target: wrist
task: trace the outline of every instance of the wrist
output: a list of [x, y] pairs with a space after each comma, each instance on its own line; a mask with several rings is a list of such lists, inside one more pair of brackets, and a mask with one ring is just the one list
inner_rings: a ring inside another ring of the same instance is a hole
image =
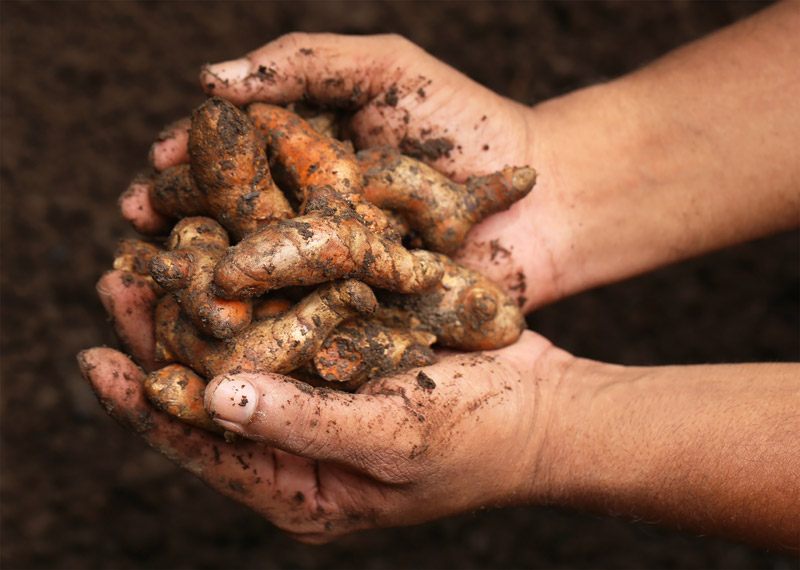
[[518, 478], [511, 487], [513, 496], [528, 504], [551, 504], [560, 502], [574, 473], [573, 469], [581, 457], [579, 446], [583, 444], [583, 437], [579, 435], [582, 418], [592, 401], [592, 396], [597, 387], [612, 378], [616, 378], [622, 368], [575, 357], [569, 353], [554, 346], [550, 345], [528, 361], [524, 378], [532, 403], [520, 411], [527, 419], [528, 427], [519, 431], [520, 442], [517, 447], [525, 457], [524, 467], [516, 474]]
[[525, 151], [518, 160], [538, 170], [537, 182], [531, 193], [508, 210], [488, 218], [470, 233], [468, 243], [458, 260], [480, 271], [504, 286], [526, 312], [568, 295], [630, 274], [643, 248], [642, 239], [622, 241], [617, 226], [635, 227], [642, 214], [633, 189], [642, 189], [639, 123], [633, 99], [625, 93], [627, 88], [615, 82], [591, 87], [544, 102], [532, 108], [520, 108], [518, 121], [524, 125], [518, 146]]
[[643, 252], [654, 243], [628, 239], [638, 232], [643, 214], [637, 197], [647, 183], [644, 175], [639, 110], [620, 81], [590, 87], [542, 103], [533, 108], [530, 117], [533, 142], [531, 146], [532, 160], [539, 170], [537, 187], [525, 204], [526, 216], [530, 221], [527, 231], [535, 233], [541, 246], [531, 257], [531, 271], [543, 271], [546, 266], [552, 277], [551, 285], [531, 308], [630, 275]]
[[586, 497], [606, 496], [614, 491], [604, 488], [604, 484], [623, 482], [624, 475], [613, 473], [614, 467], [606, 460], [610, 455], [602, 451], [614, 442], [614, 433], [606, 433], [608, 424], [604, 419], [626, 405], [623, 390], [608, 390], [612, 387], [623, 385], [631, 378], [629, 368], [575, 357], [557, 349], [546, 364], [549, 373], [548, 406], [543, 432], [528, 497], [531, 504], [545, 504], [591, 506], [583, 503]]

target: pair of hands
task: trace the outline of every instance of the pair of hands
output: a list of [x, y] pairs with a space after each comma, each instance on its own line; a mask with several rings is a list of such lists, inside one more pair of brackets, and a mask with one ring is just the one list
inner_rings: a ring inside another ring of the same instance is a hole
[[[220, 424], [246, 438], [230, 443], [179, 423], [153, 409], [142, 393], [143, 370], [122, 353], [106, 348], [89, 349], [79, 356], [80, 367], [108, 411], [177, 463], [205, 480], [210, 486], [261, 513], [281, 529], [306, 542], [322, 542], [362, 528], [411, 524], [483, 506], [540, 501], [547, 498], [548, 445], [545, 436], [558, 378], [574, 359], [533, 332], [525, 332], [515, 345], [488, 353], [446, 355], [434, 366], [370, 382], [353, 395], [306, 387], [279, 375], [240, 374], [217, 378], [206, 389], [206, 406]], [[205, 91], [240, 104], [258, 100], [282, 104], [303, 99], [354, 109], [350, 127], [358, 147], [388, 144], [425, 153], [433, 166], [457, 179], [499, 169], [506, 165], [533, 165], [546, 173], [533, 193], [508, 211], [497, 214], [474, 229], [458, 260], [500, 282], [527, 309], [557, 296], [556, 271], [548, 245], [527, 229], [535, 223], [535, 199], [549, 182], [546, 166], [536, 162], [533, 111], [483, 88], [402, 38], [391, 36], [356, 37], [292, 34], [279, 39], [241, 59], [203, 68], [200, 78]], [[119, 272], [109, 272], [97, 284], [100, 298], [113, 320], [123, 344], [145, 370], [153, 368], [153, 294]], [[166, 131], [152, 147], [151, 162], [158, 171], [187, 160], [187, 124], [181, 121]], [[156, 220], [143, 188], [134, 185], [121, 199], [122, 214], [138, 228]]]

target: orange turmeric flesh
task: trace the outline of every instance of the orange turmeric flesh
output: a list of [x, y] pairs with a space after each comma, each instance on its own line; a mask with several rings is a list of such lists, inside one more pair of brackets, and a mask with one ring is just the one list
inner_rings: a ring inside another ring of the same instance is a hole
[[426, 332], [388, 327], [373, 319], [355, 319], [341, 324], [325, 341], [313, 360], [313, 366], [316, 373], [326, 381], [347, 383], [347, 389], [354, 389], [371, 379], [434, 363], [436, 358], [430, 346], [437, 340], [434, 335]]
[[156, 310], [157, 357], [163, 362], [181, 362], [208, 379], [223, 373], [246, 372], [269, 372], [286, 373], [296, 369], [313, 358], [331, 331], [343, 321], [361, 315], [370, 315], [376, 308], [377, 302], [369, 286], [354, 280], [346, 280], [327, 284], [319, 288], [281, 316], [254, 322], [234, 338], [222, 341], [203, 336], [181, 313], [177, 303], [170, 297], [163, 298]]
[[366, 149], [356, 154], [364, 176], [364, 197], [377, 206], [398, 212], [404, 216], [407, 222], [417, 233], [429, 249], [450, 255], [458, 250], [470, 229], [476, 224], [490, 215], [506, 209], [529, 193], [535, 184], [536, 172], [528, 167], [514, 168], [508, 167], [501, 171], [484, 176], [471, 177], [463, 184], [458, 184], [424, 163], [402, 154], [396, 149], [389, 147]]
[[254, 303], [253, 310], [253, 318], [256, 320], [260, 320], [278, 317], [286, 313], [292, 308], [293, 304], [290, 300], [282, 297], [270, 297]]
[[173, 229], [166, 245], [169, 251], [162, 252], [155, 256], [151, 264], [151, 273], [155, 281], [166, 290], [174, 293], [183, 311], [201, 332], [219, 338], [229, 338], [245, 328], [252, 320], [252, 304], [247, 300], [227, 299], [217, 296], [213, 288], [213, 271], [216, 264], [223, 255], [229, 244], [228, 237], [223, 228], [213, 219], [201, 217], [183, 218]]
[[246, 115], [230, 103], [222, 99], [215, 97], [208, 100], [192, 113], [192, 126], [189, 136], [189, 152], [191, 173], [199, 188], [206, 197], [209, 211], [237, 240], [267, 223], [292, 216], [293, 212], [285, 196], [272, 180], [262, 138], [256, 131]]
[[182, 365], [172, 364], [148, 374], [143, 385], [144, 391], [149, 401], [162, 411], [186, 423], [205, 430], [221, 433], [225, 431], [215, 424], [204, 408], [204, 394], [206, 383], [203, 379], [190, 369]]
[[482, 275], [458, 264], [439, 253], [438, 258], [445, 271], [440, 283], [429, 291], [418, 295], [380, 294], [381, 305], [375, 317], [389, 326], [427, 331], [435, 335], [438, 343], [445, 347], [470, 351], [495, 349], [510, 345], [518, 339], [525, 325], [524, 318], [516, 302], [497, 285]]

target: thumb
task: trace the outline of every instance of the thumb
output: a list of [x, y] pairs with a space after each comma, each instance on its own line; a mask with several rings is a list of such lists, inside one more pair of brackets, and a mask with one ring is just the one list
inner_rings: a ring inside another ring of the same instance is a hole
[[407, 49], [405, 41], [395, 36], [345, 36], [330, 34], [291, 33], [283, 36], [248, 54], [242, 58], [204, 66], [200, 75], [201, 84], [207, 93], [223, 97], [239, 105], [255, 101], [267, 101], [280, 104], [307, 98], [315, 102], [338, 106], [359, 107], [387, 88], [388, 75], [385, 70], [400, 49]]
[[422, 436], [417, 417], [405, 406], [401, 397], [393, 394], [383, 395], [351, 394], [311, 386], [277, 374], [240, 373], [218, 377], [209, 384], [205, 393], [205, 405], [214, 420], [224, 428], [251, 439], [261, 441], [290, 453], [316, 460], [334, 462], [362, 471], [379, 480], [395, 483], [406, 481], [401, 467], [421, 449]]

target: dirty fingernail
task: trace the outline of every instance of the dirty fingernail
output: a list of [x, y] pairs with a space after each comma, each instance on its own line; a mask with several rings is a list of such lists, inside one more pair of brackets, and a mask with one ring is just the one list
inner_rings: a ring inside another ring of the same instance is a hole
[[247, 424], [257, 407], [257, 392], [249, 382], [232, 378], [227, 378], [220, 381], [215, 388], [206, 394], [206, 406], [213, 418], [242, 425]]
[[89, 369], [89, 365], [86, 359], [88, 350], [82, 350], [76, 355], [78, 365], [82, 375], [85, 378], [87, 378], [87, 373]]
[[211, 85], [216, 81], [220, 82], [225, 86], [242, 81], [251, 73], [251, 62], [245, 58], [241, 59], [231, 60], [215, 64], [210, 64], [205, 66], [204, 71], [207, 75], [205, 83], [213, 90], [216, 85]]

